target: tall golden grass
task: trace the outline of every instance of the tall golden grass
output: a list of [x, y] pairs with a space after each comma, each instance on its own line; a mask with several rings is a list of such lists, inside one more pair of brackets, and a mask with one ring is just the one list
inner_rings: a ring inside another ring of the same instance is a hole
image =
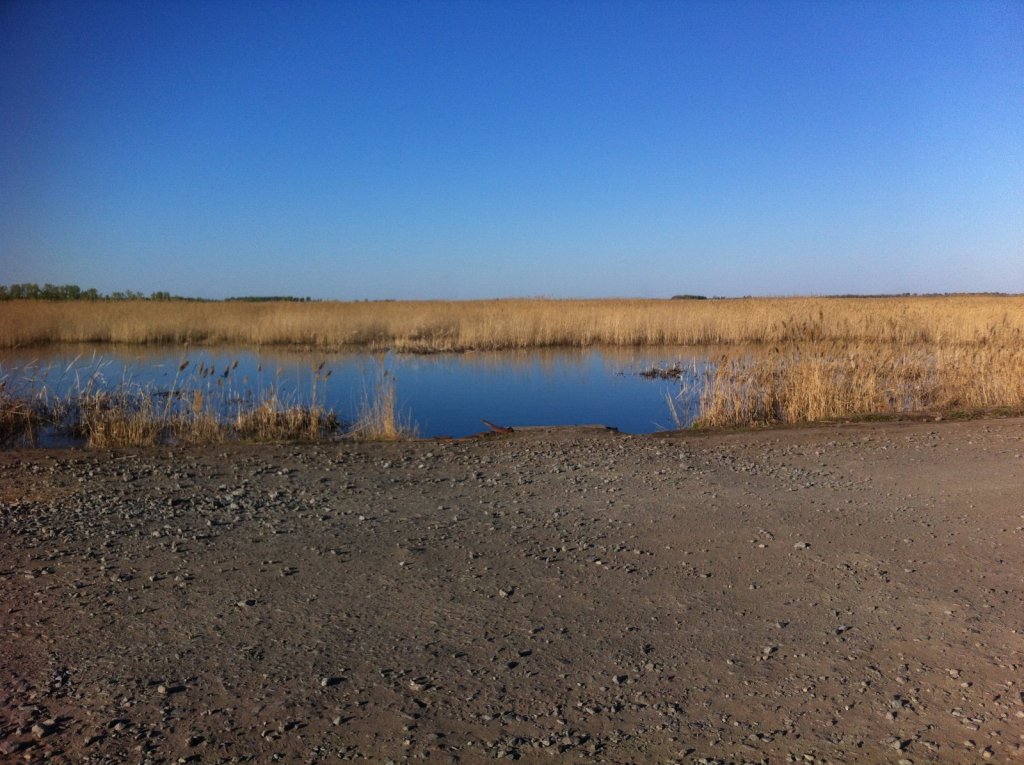
[[1003, 409], [1016, 414], [1024, 413], [1024, 345], [986, 342], [973, 345], [943, 346], [928, 342], [905, 346], [863, 342], [851, 343], [790, 344], [765, 353], [724, 355], [698, 375], [700, 408], [696, 427], [744, 426], [762, 424], [810, 422], [868, 414], [979, 412]]
[[760, 298], [725, 300], [564, 300], [530, 299], [451, 302], [171, 302], [153, 301], [83, 302], [11, 301], [0, 303], [0, 346], [9, 348], [58, 343], [294, 345], [322, 349], [353, 347], [419, 352], [516, 349], [559, 346], [722, 345], [775, 344], [794, 342], [859, 341], [898, 344], [936, 343], [943, 346], [1024, 340], [1024, 296], [950, 296], [946, 297], [839, 298]]

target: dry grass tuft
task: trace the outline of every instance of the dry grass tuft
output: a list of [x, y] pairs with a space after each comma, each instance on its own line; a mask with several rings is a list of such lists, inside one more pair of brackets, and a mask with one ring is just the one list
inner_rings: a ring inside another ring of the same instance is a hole
[[0, 445], [21, 441], [34, 442], [40, 429], [48, 423], [48, 410], [44, 403], [37, 399], [25, 399], [12, 394], [7, 388], [6, 379], [0, 383]]
[[350, 431], [351, 436], [365, 440], [400, 440], [416, 437], [416, 430], [409, 418], [401, 415], [398, 409], [395, 379], [382, 365], [378, 365], [372, 396], [365, 390], [356, 420]]
[[265, 441], [317, 441], [338, 429], [339, 422], [333, 412], [329, 412], [318, 406], [284, 405], [276, 395], [272, 395], [253, 409], [242, 410], [237, 415], [233, 424], [235, 433], [241, 438], [248, 440]]
[[128, 446], [151, 446], [158, 442], [164, 429], [164, 422], [156, 410], [150, 397], [142, 393], [121, 390], [111, 393], [99, 392], [82, 396], [76, 400], [79, 416], [75, 429], [86, 441], [86, 445], [91, 448], [108, 448]]

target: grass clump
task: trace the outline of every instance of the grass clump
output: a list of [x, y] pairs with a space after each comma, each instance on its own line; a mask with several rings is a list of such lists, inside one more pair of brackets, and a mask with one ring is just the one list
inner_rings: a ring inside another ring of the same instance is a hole
[[240, 410], [232, 423], [234, 431], [240, 439], [260, 441], [319, 441], [339, 428], [339, 421], [335, 414], [319, 406], [286, 405], [274, 394], [266, 398], [256, 408]]
[[78, 419], [72, 428], [73, 432], [84, 438], [87, 446], [93, 448], [106, 448], [128, 446], [150, 446], [156, 444], [164, 433], [166, 423], [155, 409], [151, 398], [140, 391], [119, 390], [112, 393], [98, 392], [83, 396], [74, 401], [78, 411]]
[[39, 431], [48, 424], [52, 415], [45, 403], [37, 398], [22, 398], [8, 390], [7, 379], [0, 382], [0, 445], [22, 441], [35, 442]]
[[409, 417], [400, 414], [397, 402], [396, 380], [382, 365], [378, 365], [371, 396], [365, 389], [356, 419], [348, 433], [353, 437], [365, 440], [401, 440], [416, 437], [416, 430]]

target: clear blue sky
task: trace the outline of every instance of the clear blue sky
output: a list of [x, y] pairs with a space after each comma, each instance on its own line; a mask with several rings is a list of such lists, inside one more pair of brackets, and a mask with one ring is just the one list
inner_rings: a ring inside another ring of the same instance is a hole
[[278, 294], [344, 299], [864, 293], [946, 291], [1024, 291], [1024, 2], [651, 1], [279, 2], [150, 2], [5, 0], [0, 6], [0, 283], [31, 281], [209, 297]]

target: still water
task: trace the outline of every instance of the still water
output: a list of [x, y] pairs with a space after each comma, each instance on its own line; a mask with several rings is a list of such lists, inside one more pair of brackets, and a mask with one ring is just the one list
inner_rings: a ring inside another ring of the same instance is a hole
[[[0, 352], [0, 376], [10, 392], [32, 393], [44, 389], [52, 395], [130, 387], [161, 395], [174, 391], [187, 394], [197, 388], [242, 400], [256, 398], [273, 388], [286, 403], [309, 405], [312, 396], [346, 422], [353, 420], [363, 402], [374, 399], [375, 382], [383, 370], [394, 381], [400, 411], [422, 437], [448, 436], [461, 437], [486, 430], [481, 419], [511, 427], [589, 424], [602, 424], [630, 433], [649, 433], [678, 427], [666, 398], [674, 398], [676, 414], [686, 425], [696, 414], [697, 381], [708, 361], [690, 349], [671, 348], [503, 351], [432, 355], [298, 352], [245, 348], [196, 348], [126, 349], [116, 346], [37, 349]], [[683, 380], [642, 377], [641, 371], [675, 366], [685, 369]]]

